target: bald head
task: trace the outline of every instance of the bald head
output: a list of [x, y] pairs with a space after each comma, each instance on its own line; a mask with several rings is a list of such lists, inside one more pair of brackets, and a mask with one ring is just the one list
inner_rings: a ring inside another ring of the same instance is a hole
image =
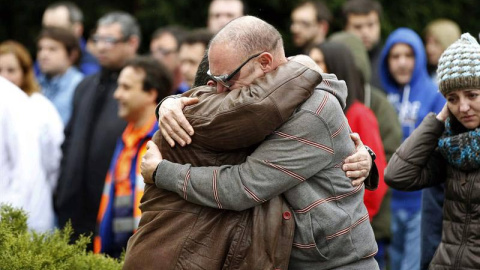
[[271, 25], [262, 20], [252, 16], [244, 16], [232, 21], [219, 31], [217, 35], [212, 39], [208, 52], [209, 64], [211, 77], [217, 82], [217, 92], [223, 92], [229, 90], [234, 90], [249, 85], [256, 79], [263, 76], [267, 73], [275, 70], [278, 66], [287, 62], [283, 47], [283, 42], [280, 33]]
[[263, 52], [269, 52], [277, 58], [285, 58], [282, 36], [273, 26], [258, 18], [253, 16], [243, 16], [232, 21], [221, 30], [218, 33], [212, 40], [210, 46], [212, 49], [217, 46], [227, 46], [234, 49], [239, 57], [243, 58], [254, 53]]

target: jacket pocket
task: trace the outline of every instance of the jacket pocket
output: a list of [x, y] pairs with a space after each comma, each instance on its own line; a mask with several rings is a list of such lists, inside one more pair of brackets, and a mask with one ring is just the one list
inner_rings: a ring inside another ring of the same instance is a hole
[[296, 224], [297, 228], [294, 240], [292, 252], [292, 257], [294, 260], [305, 261], [313, 261], [317, 262], [322, 261], [327, 261], [329, 258], [329, 249], [327, 241], [325, 237], [325, 228], [323, 228], [316, 222], [312, 218], [310, 212], [303, 214], [295, 214]]

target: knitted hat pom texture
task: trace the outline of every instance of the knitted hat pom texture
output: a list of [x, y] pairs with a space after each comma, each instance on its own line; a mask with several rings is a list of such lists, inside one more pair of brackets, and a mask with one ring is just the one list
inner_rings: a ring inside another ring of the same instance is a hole
[[452, 91], [468, 89], [480, 89], [480, 46], [476, 39], [468, 33], [464, 33], [461, 37], [444, 51], [439, 60], [437, 72], [439, 83], [439, 91], [445, 96]]

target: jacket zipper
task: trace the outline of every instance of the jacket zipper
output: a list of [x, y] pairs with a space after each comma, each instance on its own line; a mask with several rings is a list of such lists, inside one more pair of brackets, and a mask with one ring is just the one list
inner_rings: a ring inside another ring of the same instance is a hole
[[466, 173], [465, 172], [465, 176], [470, 183], [469, 182], [469, 187], [468, 194], [466, 202], [466, 209], [467, 211], [463, 230], [462, 237], [459, 250], [457, 253], [455, 260], [455, 264], [454, 269], [459, 269], [461, 261], [465, 247], [465, 242], [467, 237], [467, 233], [471, 217], [471, 195], [473, 191], [473, 187], [475, 180], [476, 179], [468, 179], [470, 174]]

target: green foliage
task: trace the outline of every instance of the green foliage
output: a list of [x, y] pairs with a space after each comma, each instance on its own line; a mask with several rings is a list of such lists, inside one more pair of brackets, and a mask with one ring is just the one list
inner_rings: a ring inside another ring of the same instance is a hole
[[13, 270], [28, 269], [35, 270], [39, 269], [66, 270], [74, 269], [83, 270], [93, 269], [104, 270], [122, 269], [122, 264], [121, 260], [116, 260], [103, 255], [94, 254], [86, 251], [86, 247], [90, 240], [89, 238], [83, 236], [73, 244], [68, 243], [73, 231], [69, 224], [62, 230], [55, 230], [54, 232], [40, 233], [32, 232], [27, 229], [27, 215], [21, 210], [15, 209], [10, 206], [2, 205], [0, 208], [0, 269], [6, 269]]

